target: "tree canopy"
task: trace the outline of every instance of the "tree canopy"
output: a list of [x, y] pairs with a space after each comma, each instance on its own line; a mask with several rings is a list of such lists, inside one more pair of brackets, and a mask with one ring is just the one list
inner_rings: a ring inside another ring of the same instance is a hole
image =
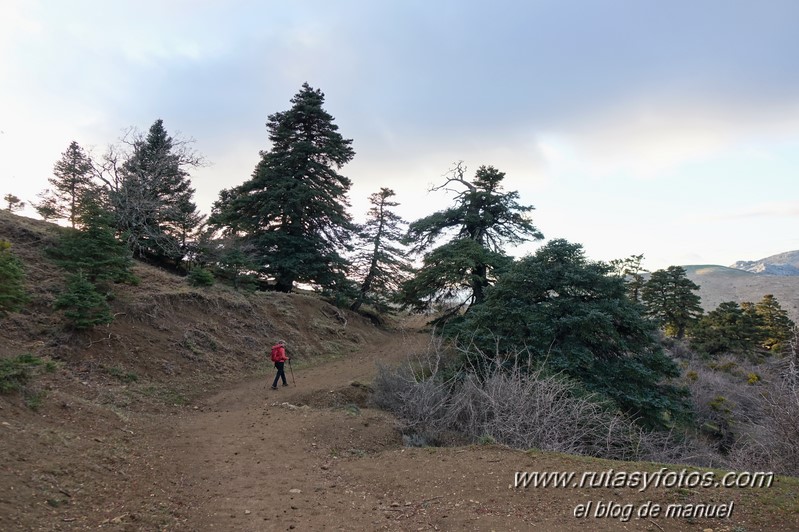
[[[527, 214], [535, 208], [518, 204], [518, 191], [504, 192], [501, 185], [506, 174], [491, 166], [480, 166], [471, 181], [464, 178], [465, 168], [459, 162], [447, 175], [444, 183], [432, 190], [448, 189], [452, 186], [457, 187], [454, 206], [411, 223], [408, 230], [407, 240], [414, 244], [413, 251], [419, 253], [425, 252], [422, 266], [414, 278], [405, 283], [402, 292], [402, 302], [421, 310], [431, 303], [440, 303], [455, 299], [460, 301], [455, 310], [483, 302], [486, 288], [495, 280], [497, 272], [511, 263], [503, 248], [506, 244], [516, 245], [528, 240], [537, 240], [543, 238]], [[436, 243], [448, 234], [451, 239], [431, 250]]]
[[703, 311], [700, 305], [700, 298], [695, 292], [700, 288], [697, 284], [687, 278], [686, 270], [680, 266], [671, 266], [666, 269], [653, 272], [640, 293], [648, 315], [665, 328], [666, 333], [679, 338], [683, 338], [688, 327], [697, 321]]
[[68, 219], [73, 229], [76, 225], [80, 204], [84, 196], [96, 187], [92, 179], [93, 171], [93, 165], [89, 156], [76, 141], [72, 141], [59, 160], [55, 163], [53, 172], [55, 176], [48, 179], [52, 188], [47, 190], [41, 195], [42, 199], [35, 207], [44, 218]]
[[116, 238], [114, 232], [114, 216], [103, 208], [99, 200], [93, 193], [84, 197], [76, 217], [80, 229], [70, 230], [60, 238], [57, 246], [48, 250], [48, 253], [58, 265], [72, 273], [80, 273], [86, 281], [92, 283], [115, 282], [130, 282], [135, 280], [131, 270], [132, 264], [131, 253], [124, 243]]
[[385, 310], [387, 303], [393, 299], [401, 284], [411, 271], [411, 267], [405, 256], [405, 250], [399, 246], [404, 234], [402, 218], [390, 209], [400, 204], [390, 199], [396, 195], [394, 191], [384, 187], [379, 192], [372, 194], [369, 198], [371, 206], [368, 212], [368, 219], [365, 224], [359, 227], [358, 236], [359, 249], [354, 259], [355, 267], [362, 279], [356, 299], [351, 306], [351, 310], [357, 310], [365, 301], [375, 305], [381, 310]]
[[289, 292], [297, 281], [329, 288], [343, 282], [348, 265], [340, 252], [347, 248], [354, 227], [347, 209], [350, 180], [337, 171], [355, 156], [350, 141], [340, 134], [332, 116], [323, 108], [324, 94], [305, 83], [291, 101], [292, 106], [289, 110], [270, 115], [266, 125], [272, 145], [270, 150], [261, 152], [261, 158], [250, 179], [238, 187], [222, 191], [209, 221], [213, 226], [235, 235], [254, 250], [259, 272], [273, 281], [276, 290]]
[[445, 330], [461, 342], [474, 342], [484, 353], [493, 354], [497, 348], [543, 365], [551, 371], [564, 374], [582, 384], [586, 390], [599, 393], [615, 402], [621, 408], [651, 426], [664, 426], [679, 417], [685, 417], [689, 411], [683, 399], [684, 391], [667, 381], [679, 375], [679, 368], [661, 350], [655, 338], [653, 325], [643, 317], [641, 306], [627, 298], [624, 281], [612, 272], [611, 265], [587, 260], [580, 245], [554, 239], [533, 255], [515, 262], [487, 292], [485, 301]]
[[121, 153], [112, 148], [106, 156], [104, 171], [97, 174], [107, 186], [108, 197], [115, 216], [117, 229], [124, 235], [130, 248], [136, 255], [164, 263], [168, 262], [179, 263], [185, 254], [188, 237], [199, 227], [203, 219], [193, 202], [194, 190], [191, 186], [188, 170], [202, 165], [202, 158], [188, 148], [189, 141], [173, 139], [167, 132], [162, 120], [158, 119], [151, 126], [146, 136], [134, 132], [125, 137]]

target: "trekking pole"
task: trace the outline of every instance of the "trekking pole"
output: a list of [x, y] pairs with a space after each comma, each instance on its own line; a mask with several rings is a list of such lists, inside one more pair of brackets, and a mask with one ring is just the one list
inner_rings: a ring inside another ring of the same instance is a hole
[[292, 376], [292, 381], [295, 386], [296, 386], [296, 381], [294, 377], [293, 370], [290, 359], [288, 361], [290, 369], [290, 372]]

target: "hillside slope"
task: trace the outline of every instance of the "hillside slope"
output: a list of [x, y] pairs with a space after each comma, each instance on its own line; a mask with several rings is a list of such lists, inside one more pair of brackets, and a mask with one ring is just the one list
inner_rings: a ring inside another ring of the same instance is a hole
[[[445, 448], [404, 448], [393, 417], [371, 406], [368, 387], [379, 363], [392, 363], [425, 350], [428, 335], [401, 328], [380, 330], [358, 315], [335, 308], [312, 295], [238, 292], [223, 286], [195, 290], [180, 278], [138, 263], [139, 286], [118, 286], [112, 304], [116, 320], [87, 333], [69, 333], [50, 305], [61, 285], [64, 275], [44, 258], [43, 250], [58, 231], [52, 225], [2, 214], [0, 218], [0, 238], [10, 239], [25, 263], [32, 302], [25, 310], [2, 320], [1, 360], [26, 352], [57, 362], [56, 372], [40, 374], [19, 393], [0, 395], [0, 530], [422, 530], [704, 530], [795, 530], [799, 521], [798, 480], [780, 478], [768, 489], [678, 488], [513, 488], [515, 472], [659, 471], [660, 464], [632, 464], [545, 453], [516, 451], [492, 445]], [[730, 518], [640, 518], [623, 514], [648, 504], [698, 504], [735, 505]], [[267, 389], [273, 372], [263, 352], [278, 337], [287, 339], [293, 360], [289, 388]], [[574, 518], [574, 508], [593, 500], [592, 517]], [[616, 505], [614, 517], [595, 517], [599, 503]]]
[[794, 322], [799, 323], [799, 276], [785, 276], [758, 274], [737, 269], [714, 265], [689, 265], [684, 267], [689, 278], [700, 286], [699, 294], [702, 307], [707, 311], [713, 310], [721, 303], [727, 301], [734, 301], [740, 303], [745, 301], [758, 302], [766, 294], [773, 294]]

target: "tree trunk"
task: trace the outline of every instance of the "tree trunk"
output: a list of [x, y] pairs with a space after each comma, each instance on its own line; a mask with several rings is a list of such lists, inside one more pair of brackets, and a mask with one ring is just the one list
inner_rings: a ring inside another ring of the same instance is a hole
[[294, 277], [290, 275], [286, 274], [279, 274], [276, 279], [275, 290], [280, 292], [289, 293], [292, 291], [294, 282]]

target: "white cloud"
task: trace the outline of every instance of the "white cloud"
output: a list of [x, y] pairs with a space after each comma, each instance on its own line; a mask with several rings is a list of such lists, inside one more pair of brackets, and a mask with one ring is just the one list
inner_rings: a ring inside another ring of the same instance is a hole
[[701, 95], [695, 101], [671, 103], [667, 100], [659, 103], [633, 104], [606, 110], [559, 134], [556, 141], [546, 143], [547, 162], [555, 168], [580, 172], [598, 178], [614, 175], [623, 175], [639, 179], [656, 179], [685, 164], [709, 161], [731, 150], [737, 152], [745, 150], [764, 158], [769, 157], [769, 152], [757, 144], [763, 137], [779, 140], [799, 138], [799, 105], [784, 105], [777, 108], [753, 102], [747, 107], [734, 103], [724, 106], [701, 101]]

